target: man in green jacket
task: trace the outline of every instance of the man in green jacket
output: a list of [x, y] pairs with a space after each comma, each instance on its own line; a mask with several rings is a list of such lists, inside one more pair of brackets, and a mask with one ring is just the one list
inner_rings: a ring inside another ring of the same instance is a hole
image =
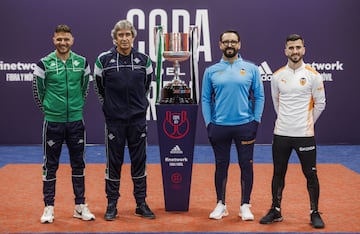
[[85, 220], [94, 220], [95, 216], [90, 212], [85, 201], [85, 175], [84, 171], [85, 167], [85, 128], [83, 120], [83, 108], [88, 91], [90, 70], [87, 59], [71, 51], [71, 47], [74, 42], [70, 26], [64, 25], [58, 25], [55, 30], [53, 40], [56, 50], [52, 52], [38, 62], [37, 66], [34, 71], [33, 88], [33, 94], [36, 103], [44, 115], [43, 134], [43, 145], [44, 153], [43, 170], [42, 174], [43, 178], [43, 192], [45, 208], [43, 214], [40, 219], [41, 223], [52, 223], [54, 219], [54, 208], [56, 177], [56, 172], [59, 166], [59, 160], [61, 153], [63, 143], [65, 142], [69, 150], [70, 162], [72, 170], [72, 178], [73, 190], [75, 197], [75, 207], [73, 216]]

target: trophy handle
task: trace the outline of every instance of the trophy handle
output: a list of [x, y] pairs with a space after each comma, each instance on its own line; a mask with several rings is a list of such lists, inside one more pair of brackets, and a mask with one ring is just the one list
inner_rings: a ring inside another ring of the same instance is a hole
[[160, 99], [160, 95], [162, 87], [163, 87], [162, 80], [162, 74], [163, 54], [164, 43], [163, 36], [163, 27], [160, 25], [154, 27], [154, 35], [155, 53], [157, 58], [156, 63], [156, 102], [158, 103]]
[[200, 42], [199, 31], [199, 27], [196, 25], [190, 25], [189, 31], [190, 43], [190, 51], [191, 55], [190, 64], [190, 69], [192, 86], [191, 91], [191, 97], [193, 100], [195, 104], [197, 104], [199, 100], [199, 96], [200, 92], [199, 87], [199, 82], [198, 61], [198, 49]]
[[153, 28], [154, 39], [155, 55], [158, 56], [160, 51], [158, 50], [160, 46], [163, 47], [163, 45], [160, 45], [164, 43], [163, 34], [164, 36], [163, 31], [163, 26], [159, 25], [158, 25]]

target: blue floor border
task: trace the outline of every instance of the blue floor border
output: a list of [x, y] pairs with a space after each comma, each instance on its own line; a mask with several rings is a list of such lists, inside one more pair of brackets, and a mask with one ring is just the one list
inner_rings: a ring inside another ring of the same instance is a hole
[[[317, 148], [317, 162], [321, 164], [341, 164], [350, 169], [360, 174], [360, 145], [319, 145]], [[24, 146], [0, 146], [0, 168], [8, 164], [42, 164], [42, 145], [26, 145]], [[214, 158], [211, 146], [207, 145], [196, 145], [194, 148], [193, 163], [214, 163]], [[105, 163], [105, 149], [104, 145], [86, 145], [86, 163]], [[271, 145], [255, 145], [254, 154], [254, 163], [272, 163], [271, 149]], [[147, 162], [150, 164], [156, 164], [160, 163], [160, 157], [159, 146], [155, 145], [149, 145], [147, 148]], [[69, 163], [69, 159], [66, 148], [64, 145], [60, 162], [63, 163]], [[237, 163], [236, 151], [234, 145], [231, 150], [231, 163]], [[291, 157], [289, 163], [300, 163], [294, 151]], [[125, 152], [125, 164], [130, 162], [127, 149]]]

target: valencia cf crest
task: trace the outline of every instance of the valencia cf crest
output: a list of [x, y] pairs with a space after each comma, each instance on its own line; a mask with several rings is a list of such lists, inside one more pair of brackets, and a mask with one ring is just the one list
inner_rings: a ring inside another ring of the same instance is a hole
[[307, 78], [303, 77], [301, 78], [300, 79], [300, 85], [303, 86], [306, 84], [306, 79]]
[[240, 71], [240, 75], [245, 75], [246, 73], [245, 69], [241, 69]]
[[166, 111], [166, 116], [163, 123], [163, 130], [164, 132], [169, 138], [174, 139], [180, 139], [185, 137], [188, 133], [190, 128], [190, 124], [188, 119], [187, 117], [187, 113], [186, 111], [176, 112]]

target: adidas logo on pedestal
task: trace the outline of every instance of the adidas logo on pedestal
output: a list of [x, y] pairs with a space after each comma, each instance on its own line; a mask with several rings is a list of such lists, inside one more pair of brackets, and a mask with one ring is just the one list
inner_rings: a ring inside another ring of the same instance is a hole
[[179, 146], [180, 145], [176, 145], [171, 149], [170, 154], [183, 154], [183, 152]]

